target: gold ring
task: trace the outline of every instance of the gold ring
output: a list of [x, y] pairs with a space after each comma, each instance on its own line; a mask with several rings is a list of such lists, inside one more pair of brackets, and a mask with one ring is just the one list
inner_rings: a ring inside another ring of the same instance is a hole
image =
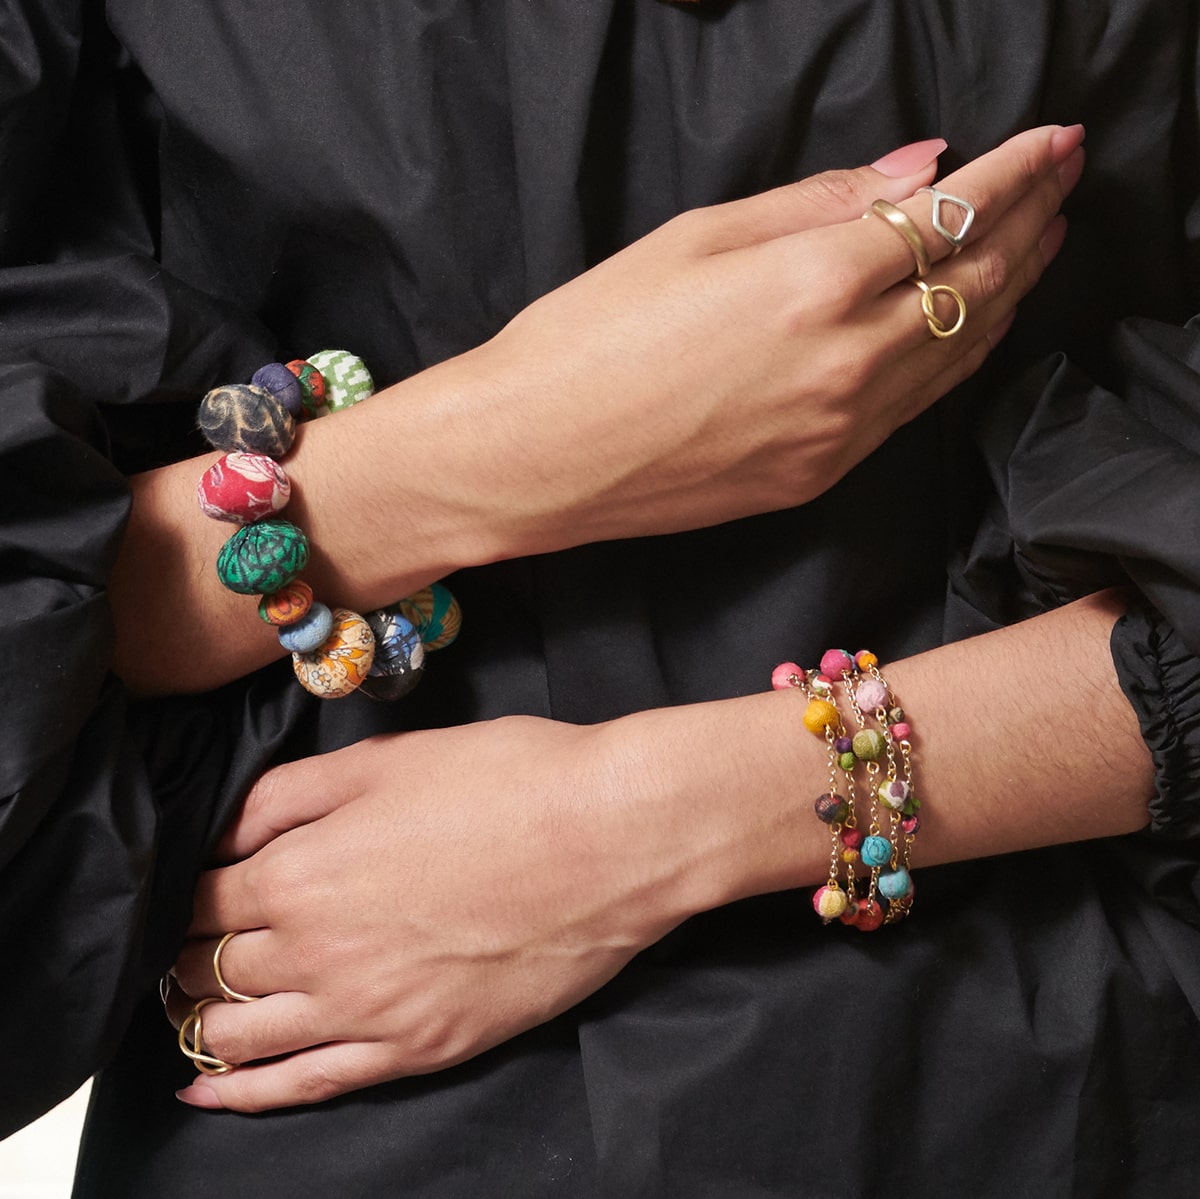
[[[961, 294], [954, 288], [948, 285], [937, 285], [931, 286], [919, 279], [913, 278], [909, 280], [922, 291], [921, 303], [923, 314], [930, 331], [936, 338], [943, 339], [951, 337], [958, 333], [964, 325], [966, 317], [966, 303]], [[958, 309], [958, 316], [954, 324], [949, 326], [938, 316], [934, 307], [934, 296], [938, 293], [946, 294], [954, 301]]]
[[203, 1051], [202, 1044], [202, 1010], [207, 1005], [223, 1001], [214, 997], [199, 1000], [182, 1023], [179, 1030], [178, 1041], [181, 1050], [196, 1066], [201, 1072], [211, 1075], [220, 1075], [228, 1073], [235, 1069], [234, 1065]]
[[240, 930], [236, 930], [227, 933], [220, 939], [213, 953], [212, 961], [216, 982], [222, 996], [226, 1002], [240, 1002], [245, 1003], [257, 1001], [258, 996], [249, 996], [238, 992], [229, 987], [224, 978], [221, 967], [221, 955], [225, 947], [231, 939], [237, 935]]
[[864, 218], [873, 214], [887, 221], [904, 239], [913, 254], [916, 266], [915, 275], [919, 279], [929, 273], [931, 263], [928, 251], [917, 227], [908, 215], [901, 209], [888, 201], [880, 199], [873, 202], [867, 213], [862, 214]]

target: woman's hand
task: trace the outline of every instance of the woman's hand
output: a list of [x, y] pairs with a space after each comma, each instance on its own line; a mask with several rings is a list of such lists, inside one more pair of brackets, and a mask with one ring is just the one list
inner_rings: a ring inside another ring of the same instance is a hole
[[184, 1098], [245, 1111], [315, 1101], [401, 1075], [432, 1071], [463, 1060], [563, 1011], [610, 979], [639, 949], [660, 937], [695, 905], [682, 857], [647, 850], [667, 841], [667, 827], [649, 827], [665, 809], [636, 806], [632, 763], [614, 750], [608, 726], [583, 728], [532, 718], [512, 718], [456, 729], [385, 736], [273, 770], [258, 783], [224, 842], [228, 853], [246, 859], [203, 876], [190, 939], [179, 960], [171, 1011], [177, 1023], [199, 996], [217, 995], [212, 959], [217, 940], [227, 930], [243, 930], [222, 949], [221, 972], [234, 991], [264, 996], [255, 1003], [212, 1004], [203, 1010], [204, 1041], [210, 1053], [237, 1063], [291, 1055], [200, 1081]]

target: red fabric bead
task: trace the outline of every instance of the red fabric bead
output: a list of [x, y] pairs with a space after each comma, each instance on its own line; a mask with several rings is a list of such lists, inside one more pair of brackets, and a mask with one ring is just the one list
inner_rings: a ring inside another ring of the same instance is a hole
[[876, 930], [882, 926], [885, 915], [882, 905], [879, 900], [875, 900], [869, 908], [867, 899], [858, 899], [855, 904], [858, 910], [854, 925], [861, 931], [867, 932]]
[[270, 457], [260, 454], [232, 451], [219, 459], [202, 476], [197, 487], [197, 500], [203, 512], [212, 518], [245, 525], [275, 514], [285, 507], [290, 497], [291, 484], [282, 468]]

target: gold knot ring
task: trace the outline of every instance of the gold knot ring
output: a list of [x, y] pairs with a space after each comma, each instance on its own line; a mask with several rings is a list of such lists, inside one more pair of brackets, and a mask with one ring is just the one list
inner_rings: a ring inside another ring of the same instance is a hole
[[915, 276], [919, 279], [929, 273], [931, 264], [928, 250], [916, 225], [904, 211], [895, 205], [883, 199], [878, 199], [872, 203], [867, 212], [863, 214], [863, 220], [873, 214], [883, 219], [903, 237], [913, 255], [915, 262]]
[[216, 983], [223, 999], [227, 1002], [239, 1002], [243, 1003], [254, 1002], [259, 997], [246, 995], [236, 991], [229, 987], [224, 978], [221, 967], [221, 955], [228, 942], [242, 930], [235, 930], [224, 934], [218, 943], [213, 953], [212, 960]]
[[227, 1062], [204, 1051], [202, 1040], [203, 1032], [202, 1011], [207, 1005], [224, 1001], [214, 997], [199, 1000], [182, 1022], [179, 1030], [178, 1039], [179, 1046], [184, 1055], [190, 1059], [201, 1072], [210, 1075], [223, 1075], [235, 1069], [235, 1065]]
[[[954, 336], [962, 329], [966, 318], [966, 304], [962, 295], [953, 287], [943, 284], [931, 286], [920, 279], [910, 278], [910, 283], [922, 290], [921, 303], [923, 314], [930, 331], [935, 338], [944, 339]], [[947, 295], [956, 303], [958, 311], [957, 320], [951, 325], [947, 325], [938, 315], [934, 307], [934, 296], [939, 293]]]

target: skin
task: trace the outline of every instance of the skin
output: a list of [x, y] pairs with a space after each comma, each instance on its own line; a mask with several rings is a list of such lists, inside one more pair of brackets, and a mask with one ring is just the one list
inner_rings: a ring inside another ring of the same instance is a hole
[[[928, 198], [904, 199], [934, 175], [918, 162], [893, 177], [871, 168], [840, 172], [680, 218], [523, 311], [493, 341], [305, 430], [287, 464], [299, 495], [289, 513], [324, 551], [309, 576], [317, 590], [361, 608], [386, 602], [456, 567], [607, 538], [685, 529], [804, 502], [823, 492], [887, 436], [980, 366], [1066, 232], [1058, 207], [1082, 171], [1081, 130], [1052, 127], [1023, 134], [942, 182], [978, 209], [968, 247], [957, 258], [930, 228]], [[824, 744], [798, 731], [802, 699], [782, 693], [648, 712], [586, 729], [531, 717], [381, 738], [275, 769], [258, 783], [222, 846], [230, 864], [203, 877], [169, 1008], [178, 1021], [197, 997], [216, 994], [212, 955], [222, 932], [242, 930], [222, 951], [229, 985], [262, 1000], [206, 1007], [203, 1034], [210, 1052], [245, 1067], [180, 1092], [187, 1104], [247, 1111], [317, 1101], [378, 1081], [453, 1065], [568, 1008], [687, 916], [747, 895], [819, 882], [828, 870], [829, 834], [810, 813], [826, 772]], [[1144, 825], [1153, 773], [1133, 715], [1114, 678], [1107, 642], [1121, 599], [1107, 593], [1004, 631], [887, 666], [888, 679], [920, 724], [919, 779], [925, 809], [918, 862], [933, 863], [1131, 831]], [[210, 457], [134, 479], [135, 512], [114, 587], [120, 666], [131, 685], [148, 691], [209, 687], [279, 656], [271, 635], [211, 579], [211, 562], [226, 531], [195, 520], [191, 489]], [[929, 283], [950, 283], [965, 296], [971, 320], [958, 338], [935, 342], [921, 317], [908, 246], [883, 220], [857, 218], [880, 195], [902, 204], [936, 259]], [[1058, 738], [1043, 714], [1082, 710], [1103, 748], [1070, 773], [1053, 805], [1038, 802]], [[433, 451], [419, 478], [394, 478], [388, 468], [389, 425], [400, 420]], [[974, 708], [982, 677], [1002, 754], [980, 761], [959, 713]], [[364, 516], [399, 503], [416, 517], [402, 547]], [[131, 586], [147, 553], [166, 560], [167, 587], [149, 601]], [[1069, 681], [1055, 671], [1028, 702], [1027, 664], [1052, 653], [1074, 663]], [[379, 552], [351, 563], [336, 556], [348, 513]], [[176, 642], [168, 615], [183, 603], [199, 614], [191, 640]], [[349, 482], [337, 470], [352, 444], [370, 459]]]

